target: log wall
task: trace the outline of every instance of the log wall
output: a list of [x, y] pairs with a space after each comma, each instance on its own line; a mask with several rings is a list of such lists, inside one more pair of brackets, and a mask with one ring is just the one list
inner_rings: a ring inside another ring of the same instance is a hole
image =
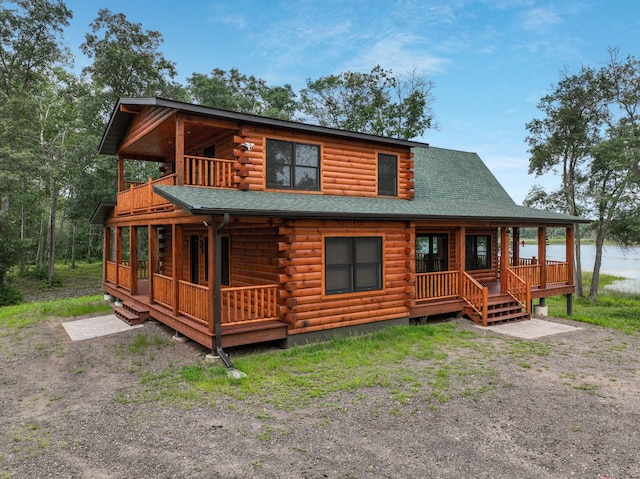
[[[279, 244], [279, 250], [283, 253], [280, 259], [281, 271], [279, 298], [284, 319], [290, 326], [290, 334], [314, 331], [404, 317], [408, 317], [413, 285], [413, 276], [411, 272], [412, 254], [415, 250], [413, 234], [406, 232], [404, 222], [378, 222], [374, 224], [356, 221], [298, 220], [280, 228], [287, 240]], [[323, 256], [324, 240], [325, 236], [381, 236], [383, 243], [383, 289], [374, 291], [328, 295], [324, 294], [324, 273]]]
[[278, 261], [278, 246], [279, 240], [277, 227], [267, 222], [236, 222], [231, 224], [223, 232], [230, 235], [230, 286], [234, 287], [251, 286], [277, 283], [279, 278]]

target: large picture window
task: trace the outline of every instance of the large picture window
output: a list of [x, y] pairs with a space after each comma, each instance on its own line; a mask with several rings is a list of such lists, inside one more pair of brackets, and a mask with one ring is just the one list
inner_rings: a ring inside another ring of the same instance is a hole
[[320, 146], [318, 145], [279, 140], [267, 139], [266, 146], [266, 173], [267, 177], [266, 184], [268, 188], [309, 190], [319, 190]]
[[378, 156], [378, 195], [387, 196], [397, 196], [398, 172], [397, 159], [397, 155], [383, 154], [381, 152]]
[[448, 236], [444, 234], [425, 235], [421, 234], [416, 237], [416, 273], [448, 271]]
[[477, 236], [466, 236], [466, 270], [476, 270], [491, 269], [491, 235], [479, 235]]
[[334, 294], [382, 289], [382, 237], [326, 237], [325, 242], [325, 294]]

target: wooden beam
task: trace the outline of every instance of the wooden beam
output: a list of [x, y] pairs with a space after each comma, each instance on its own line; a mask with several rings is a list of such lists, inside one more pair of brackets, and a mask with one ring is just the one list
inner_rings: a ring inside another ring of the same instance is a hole
[[507, 271], [509, 267], [509, 244], [508, 227], [504, 225], [500, 227], [500, 284], [501, 292], [504, 293], [507, 291], [507, 282], [508, 280]]
[[129, 270], [130, 274], [130, 291], [133, 296], [137, 293], [137, 268], [138, 254], [137, 256], [138, 244], [137, 227], [129, 227], [129, 256], [130, 260], [129, 262], [130, 266]]
[[575, 280], [574, 276], [575, 266], [575, 258], [574, 254], [575, 250], [575, 230], [576, 226], [572, 225], [566, 227], [566, 255], [565, 257], [568, 264], [568, 284], [573, 285]]
[[176, 186], [183, 186], [185, 179], [184, 146], [184, 121], [181, 116], [177, 116], [176, 119], [175, 144], [175, 153], [176, 175]]
[[217, 252], [215, 249], [215, 236], [214, 221], [212, 217], [207, 218], [208, 224], [207, 230], [208, 244], [208, 264], [204, 266], [208, 268], [208, 296], [207, 296], [209, 316], [207, 319], [209, 331], [210, 334], [214, 335], [214, 316], [213, 318], [215, 307], [215, 276], [217, 272], [215, 270], [215, 260]]
[[158, 227], [154, 225], [148, 225], [148, 259], [149, 257], [148, 270], [149, 283], [148, 292], [149, 304], [154, 304], [154, 298], [153, 278], [158, 260]]
[[546, 288], [547, 278], [546, 251], [546, 227], [538, 227], [538, 261], [540, 265], [540, 288]]
[[174, 296], [173, 300], [173, 315], [178, 317], [179, 303], [179, 282], [182, 278], [182, 271], [183, 267], [182, 260], [182, 252], [183, 226], [174, 224], [172, 227], [172, 266], [173, 270], [172, 274], [173, 278]]

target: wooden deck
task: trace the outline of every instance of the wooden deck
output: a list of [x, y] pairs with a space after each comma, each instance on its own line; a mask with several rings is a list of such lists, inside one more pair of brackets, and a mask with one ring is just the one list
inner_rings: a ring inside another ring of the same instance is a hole
[[[149, 302], [149, 285], [147, 280], [138, 281], [138, 292], [132, 295], [127, 289], [108, 283], [103, 284], [105, 291], [124, 302], [132, 303], [142, 309], [148, 310], [150, 317], [159, 321], [176, 331], [206, 347], [213, 349], [215, 342], [215, 332], [210, 331], [209, 325], [205, 322], [184, 314], [175, 315], [172, 308], [157, 302]], [[272, 319], [239, 321], [230, 321], [229, 316], [237, 317], [247, 317], [247, 312], [238, 309], [222, 308], [221, 342], [223, 347], [229, 347], [271, 341], [283, 340], [287, 338], [288, 330], [287, 324], [281, 321]]]

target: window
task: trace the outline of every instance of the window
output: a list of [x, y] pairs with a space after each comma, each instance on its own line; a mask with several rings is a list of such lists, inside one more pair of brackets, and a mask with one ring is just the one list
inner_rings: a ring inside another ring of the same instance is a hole
[[379, 153], [378, 158], [378, 195], [389, 196], [397, 196], [398, 171], [397, 170], [397, 156], [393, 155]]
[[320, 145], [297, 143], [288, 141], [268, 139], [266, 143], [266, 158], [267, 166], [266, 171], [267, 177], [266, 184], [268, 188], [294, 189], [305, 190], [319, 190]]
[[474, 270], [491, 269], [491, 235], [479, 235], [477, 236], [466, 236], [466, 270]]
[[382, 289], [382, 237], [326, 237], [325, 242], [325, 294], [334, 294]]
[[448, 238], [447, 234], [441, 234], [437, 235], [418, 235], [416, 239], [416, 273], [448, 271], [448, 250], [447, 246]]

